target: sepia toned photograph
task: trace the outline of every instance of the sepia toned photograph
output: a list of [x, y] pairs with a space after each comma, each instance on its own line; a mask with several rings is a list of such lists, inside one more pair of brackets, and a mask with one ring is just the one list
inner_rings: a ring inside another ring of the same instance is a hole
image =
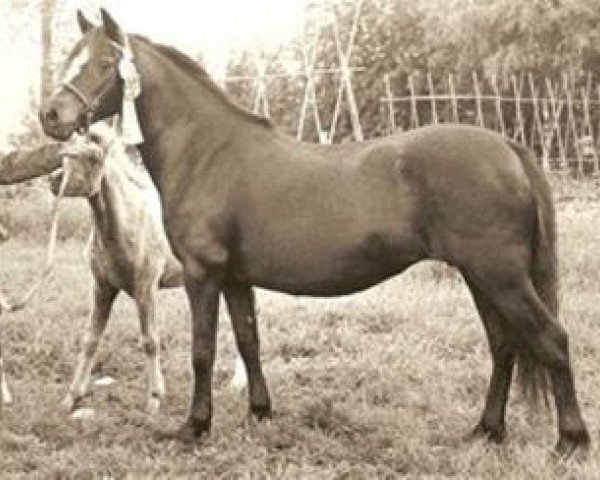
[[0, 480], [275, 479], [479, 479], [600, 480], [600, 131], [600, 4], [595, 0], [225, 0], [204, 2], [109, 0], [4, 0], [0, 1], [0, 345]]

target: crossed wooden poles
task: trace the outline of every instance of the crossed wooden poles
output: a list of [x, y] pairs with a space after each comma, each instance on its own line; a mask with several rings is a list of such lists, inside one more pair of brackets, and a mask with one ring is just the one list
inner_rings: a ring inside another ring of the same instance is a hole
[[[352, 126], [353, 137], [357, 141], [363, 141], [363, 135], [359, 116], [359, 112], [352, 82], [352, 73], [355, 69], [351, 65], [351, 58], [357, 35], [364, 0], [356, 0], [351, 28], [346, 43], [343, 43], [339, 25], [339, 17], [334, 2], [330, 0], [327, 5], [329, 12], [326, 22], [320, 22], [312, 31], [306, 34], [302, 47], [302, 71], [298, 74], [304, 78], [304, 92], [300, 108], [297, 130], [297, 139], [302, 141], [306, 133], [307, 119], [312, 115], [317, 135], [321, 143], [331, 144], [336, 134], [345, 99]], [[270, 109], [268, 94], [269, 79], [275, 76], [268, 73], [269, 63], [261, 54], [254, 54], [254, 64], [257, 74], [254, 80], [254, 90], [253, 111], [269, 117]], [[326, 74], [338, 74], [339, 80], [332, 118], [328, 127], [325, 126], [319, 108], [316, 87], [319, 76]], [[317, 48], [320, 40], [329, 27], [332, 31], [335, 43], [338, 63], [338, 68], [328, 69], [317, 69]]]

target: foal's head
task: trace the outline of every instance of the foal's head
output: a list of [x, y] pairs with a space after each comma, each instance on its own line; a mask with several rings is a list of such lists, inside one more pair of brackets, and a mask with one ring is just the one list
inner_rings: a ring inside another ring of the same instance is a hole
[[89, 132], [84, 136], [76, 136], [64, 144], [59, 153], [63, 161], [63, 168], [52, 175], [51, 180], [52, 191], [57, 195], [65, 174], [69, 175], [63, 194], [64, 196], [89, 198], [100, 192], [102, 180], [106, 170], [106, 157], [110, 153], [113, 143], [118, 141], [114, 132], [103, 124], [97, 124], [89, 128]]
[[40, 119], [45, 133], [59, 140], [66, 140], [76, 131], [83, 132], [93, 123], [119, 112], [122, 103], [123, 91], [123, 82], [119, 73], [119, 64], [127, 53], [125, 36], [120, 28], [108, 13], [102, 9], [102, 25], [96, 27], [78, 11], [78, 23], [83, 36], [76, 44], [68, 57], [60, 77], [61, 86], [40, 110]]

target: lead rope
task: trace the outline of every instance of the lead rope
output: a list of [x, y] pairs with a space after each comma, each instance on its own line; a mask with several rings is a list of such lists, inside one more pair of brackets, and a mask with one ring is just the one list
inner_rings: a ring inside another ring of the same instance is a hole
[[[34, 294], [42, 285], [52, 273], [54, 261], [58, 228], [59, 208], [59, 202], [63, 195], [71, 173], [68, 157], [63, 157], [63, 178], [57, 195], [53, 202], [52, 215], [52, 221], [46, 255], [46, 260], [43, 271], [40, 277], [29, 289], [21, 299], [15, 303], [11, 303], [0, 291], [0, 314], [6, 312], [17, 311], [23, 309]], [[24, 445], [28, 443], [32, 440], [30, 437], [18, 435], [9, 430], [4, 421], [4, 395], [5, 383], [3, 361], [0, 349], [0, 448], [3, 444], [14, 445]]]
[[26, 292], [21, 299], [13, 303], [6, 299], [4, 295], [0, 293], [0, 313], [5, 311], [12, 312], [20, 310], [24, 308], [33, 296], [47, 280], [53, 272], [57, 239], [59, 214], [59, 203], [64, 194], [71, 172], [69, 156], [63, 157], [63, 176], [59, 190], [54, 200], [52, 210], [52, 222], [50, 230], [45, 262], [44, 267], [40, 276]]

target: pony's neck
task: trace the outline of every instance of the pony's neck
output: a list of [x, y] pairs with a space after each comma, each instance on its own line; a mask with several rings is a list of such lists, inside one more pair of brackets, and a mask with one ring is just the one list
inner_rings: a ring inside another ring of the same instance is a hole
[[197, 63], [169, 47], [154, 44], [143, 37], [131, 36], [130, 42], [141, 79], [141, 94], [136, 101], [136, 107], [144, 139], [139, 148], [145, 165], [164, 202], [169, 191], [172, 195], [190, 174], [190, 163], [199, 169], [201, 163], [211, 161], [214, 152], [221, 151], [223, 145], [231, 145], [240, 133], [253, 130], [260, 134], [265, 133], [266, 142], [272, 129], [269, 120], [255, 115], [233, 104], [207, 75]]
[[91, 207], [94, 225], [100, 236], [106, 239], [118, 240], [125, 237], [121, 231], [124, 225], [127, 225], [126, 212], [123, 211], [126, 193], [123, 190], [125, 186], [123, 184], [124, 180], [113, 168], [105, 172], [101, 181], [100, 191], [95, 195], [89, 198], [90, 207]]
[[[132, 37], [131, 42], [137, 66], [140, 72], [142, 93], [135, 102], [145, 143], [141, 146], [142, 152], [150, 147], [154, 152], [158, 143], [165, 142], [175, 129], [203, 145], [209, 151], [216, 144], [220, 144], [226, 136], [231, 134], [234, 127], [240, 120], [224, 96], [215, 91], [215, 87], [210, 85], [210, 78], [200, 79], [189, 72], [175, 59], [171, 58], [148, 41], [137, 37]], [[152, 175], [152, 164], [148, 165]]]

